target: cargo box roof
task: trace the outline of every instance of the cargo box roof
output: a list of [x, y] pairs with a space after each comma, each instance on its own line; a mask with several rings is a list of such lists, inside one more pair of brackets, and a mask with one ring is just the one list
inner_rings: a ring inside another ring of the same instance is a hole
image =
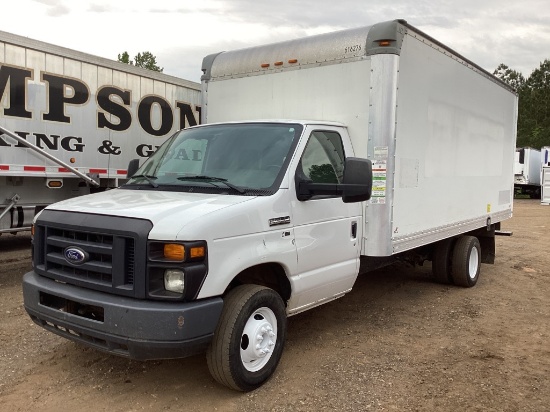
[[[312, 65], [316, 65], [345, 60], [356, 60], [374, 54], [382, 53], [399, 54], [405, 30], [401, 20], [397, 20], [364, 27], [344, 30], [276, 43], [209, 55], [203, 61], [203, 80], [208, 80], [218, 77], [236, 76], [262, 72], [268, 70], [277, 70], [297, 68]], [[383, 46], [379, 45], [381, 41], [385, 42]]]

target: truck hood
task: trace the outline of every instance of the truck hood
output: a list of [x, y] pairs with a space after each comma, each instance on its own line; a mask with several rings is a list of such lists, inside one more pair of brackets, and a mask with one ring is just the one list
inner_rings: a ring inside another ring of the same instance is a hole
[[178, 216], [178, 226], [182, 227], [197, 218], [227, 207], [254, 199], [250, 196], [240, 196], [181, 192], [151, 191], [116, 189], [108, 191], [79, 197], [56, 203], [47, 208], [51, 209], [84, 213], [129, 217], [150, 220], [155, 226], [169, 216]]

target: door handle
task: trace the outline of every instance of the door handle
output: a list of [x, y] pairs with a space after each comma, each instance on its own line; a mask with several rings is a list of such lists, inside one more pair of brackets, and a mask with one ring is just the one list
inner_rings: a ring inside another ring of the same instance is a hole
[[351, 227], [351, 233], [352, 239], [356, 239], [357, 235], [357, 222], [352, 222]]

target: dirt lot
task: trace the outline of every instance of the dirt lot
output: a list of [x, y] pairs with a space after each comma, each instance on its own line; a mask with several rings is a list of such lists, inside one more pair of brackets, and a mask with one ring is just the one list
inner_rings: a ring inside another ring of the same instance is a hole
[[29, 236], [0, 236], [0, 409], [8, 411], [57, 411], [61, 410], [98, 411], [178, 410], [193, 411], [319, 411], [324, 410], [357, 411], [550, 411], [550, 251], [547, 236], [550, 225], [550, 209], [533, 200], [516, 200], [514, 208], [514, 218], [504, 223], [503, 229], [513, 231], [513, 236], [497, 238], [497, 260], [495, 265], [482, 265], [482, 275], [476, 287], [469, 289], [439, 285], [429, 279], [430, 265], [414, 268], [398, 265], [360, 277], [354, 290], [344, 298], [289, 319], [289, 329], [285, 352], [275, 376], [263, 387], [251, 393], [236, 393], [218, 385], [210, 376], [203, 355], [180, 360], [141, 363], [111, 356], [77, 345], [49, 333], [34, 325], [23, 309], [20, 283], [22, 274], [30, 269]]

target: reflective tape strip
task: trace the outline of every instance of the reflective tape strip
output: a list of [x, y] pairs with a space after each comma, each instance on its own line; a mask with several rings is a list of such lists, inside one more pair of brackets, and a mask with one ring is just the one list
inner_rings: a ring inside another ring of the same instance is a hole
[[[49, 167], [43, 166], [25, 165], [27, 166], [19, 165], [0, 165], [0, 171], [23, 172], [31, 172], [62, 173], [73, 174], [69, 169], [62, 167]], [[97, 168], [93, 169], [83, 168], [78, 167], [77, 170], [82, 173], [91, 173], [95, 174], [104, 175], [104, 177], [113, 176], [124, 176], [128, 173], [126, 169], [101, 169]]]

